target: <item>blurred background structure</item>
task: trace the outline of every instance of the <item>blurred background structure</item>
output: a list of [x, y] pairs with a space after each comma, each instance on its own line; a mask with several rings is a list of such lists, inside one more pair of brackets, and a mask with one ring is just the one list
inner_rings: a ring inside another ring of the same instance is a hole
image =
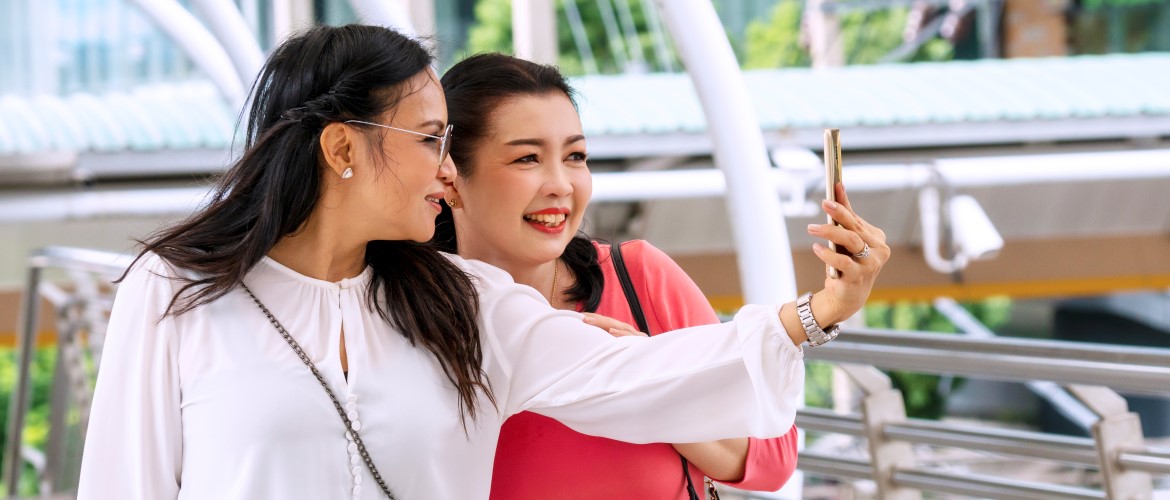
[[[0, 0], [0, 353], [0, 405], [5, 493], [66, 495], [73, 488], [90, 389], [119, 255], [134, 250], [134, 239], [191, 211], [236, 150], [240, 109], [265, 53], [290, 33], [316, 23], [378, 22], [429, 36], [441, 70], [469, 53], [498, 50], [557, 65], [574, 76], [596, 184], [588, 232], [603, 238], [646, 238], [673, 255], [722, 311], [733, 312], [745, 299], [818, 288], [822, 275], [802, 226], [815, 221], [823, 184], [819, 158], [823, 128], [842, 128], [846, 183], [855, 206], [888, 234], [895, 251], [869, 306], [845, 338], [815, 353], [801, 425], [810, 434], [801, 463], [803, 485], [754, 498], [915, 498], [928, 495], [986, 498], [1147, 498], [1170, 489], [1170, 389], [1170, 45], [1170, 0], [712, 0], [646, 0]], [[748, 123], [727, 123], [730, 112], [711, 108], [720, 91], [751, 104]], [[776, 287], [762, 291], [743, 268], [764, 259], [781, 271]], [[745, 245], [744, 227], [770, 221], [761, 232], [775, 235], [756, 247]], [[776, 197], [762, 200], [743, 191], [746, 178]], [[726, 70], [720, 48], [729, 48], [742, 72]], [[750, 131], [739, 143], [725, 139], [740, 126]], [[704, 25], [720, 28], [718, 44], [705, 37]], [[781, 241], [788, 252], [759, 253]]]

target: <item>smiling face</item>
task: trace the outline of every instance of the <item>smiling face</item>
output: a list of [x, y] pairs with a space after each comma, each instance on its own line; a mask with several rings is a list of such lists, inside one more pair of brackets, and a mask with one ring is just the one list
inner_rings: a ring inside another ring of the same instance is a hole
[[488, 119], [487, 136], [475, 146], [470, 178], [458, 177], [448, 192], [448, 198], [457, 202], [458, 208], [454, 213], [460, 255], [485, 261], [507, 269], [517, 266], [532, 266], [547, 263], [559, 257], [580, 227], [592, 192], [591, 176], [586, 163], [586, 146], [579, 117], [569, 98], [562, 93], [512, 97], [501, 102]]
[[[366, 124], [339, 124], [330, 126], [347, 127], [348, 140], [330, 140], [330, 131], [324, 134], [323, 145], [327, 157], [332, 152], [329, 148], [347, 144], [353, 151], [336, 153], [343, 165], [335, 169], [343, 171], [346, 164], [352, 167], [353, 177], [333, 181], [340, 189], [333, 201], [345, 205], [354, 230], [368, 236], [367, 240], [398, 240], [427, 241], [433, 236], [435, 216], [439, 213], [444, 183], [454, 178], [454, 167], [448, 157], [440, 168], [438, 151], [439, 139]], [[393, 108], [370, 122], [428, 135], [441, 136], [446, 126], [447, 110], [442, 90], [433, 72], [428, 70], [418, 74], [406, 83], [406, 95]]]

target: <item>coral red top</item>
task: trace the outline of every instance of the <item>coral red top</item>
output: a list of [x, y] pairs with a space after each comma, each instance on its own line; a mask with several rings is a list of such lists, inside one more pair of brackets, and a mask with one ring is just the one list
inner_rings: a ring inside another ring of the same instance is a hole
[[[633, 444], [581, 434], [550, 418], [524, 411], [511, 417], [503, 425], [495, 458], [491, 494], [492, 500], [561, 500], [611, 498], [666, 499], [688, 499], [679, 456], [670, 444]], [[716, 323], [718, 318], [700, 290], [678, 265], [660, 250], [640, 239], [623, 243], [622, 253], [652, 335], [696, 325]], [[767, 439], [750, 438], [744, 479], [727, 485], [746, 490], [773, 491], [778, 489], [792, 476], [797, 460], [796, 426], [782, 437]], [[598, 313], [637, 327], [610, 258], [610, 245], [596, 244], [605, 282]], [[703, 497], [703, 473], [692, 465], [690, 471], [696, 490]], [[695, 387], [696, 393], [720, 389], [716, 387]], [[710, 408], [711, 412], [734, 411], [726, 408]]]

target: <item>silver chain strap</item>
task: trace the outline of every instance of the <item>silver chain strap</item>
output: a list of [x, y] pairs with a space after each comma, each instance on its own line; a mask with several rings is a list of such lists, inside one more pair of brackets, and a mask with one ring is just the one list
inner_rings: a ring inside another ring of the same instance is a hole
[[246, 285], [241, 284], [242, 287], [266, 316], [277, 331], [316, 378], [332, 402], [347, 430], [352, 437], [366, 466], [381, 489], [390, 500], [397, 500], [388, 487], [373, 462], [358, 432], [353, 429], [352, 423], [340, 402], [323, 377], [303, 349], [256, 296]]

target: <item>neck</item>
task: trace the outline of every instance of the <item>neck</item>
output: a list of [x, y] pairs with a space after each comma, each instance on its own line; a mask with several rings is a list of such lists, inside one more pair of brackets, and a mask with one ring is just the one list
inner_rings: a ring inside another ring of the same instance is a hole
[[333, 282], [359, 275], [366, 268], [365, 257], [366, 242], [352, 236], [356, 231], [347, 231], [343, 224], [330, 222], [327, 217], [322, 217], [315, 211], [298, 231], [284, 237], [269, 251], [268, 256], [285, 266], [305, 276], [326, 281]]
[[[575, 304], [564, 302], [564, 291], [573, 286], [575, 280], [559, 258], [548, 261], [522, 260], [513, 258], [511, 254], [486, 244], [476, 245], [475, 242], [486, 241], [482, 236], [468, 229], [470, 226], [458, 213], [454, 216], [457, 241], [465, 243], [458, 245], [458, 254], [463, 258], [483, 261], [509, 273], [515, 282], [529, 286], [548, 299], [553, 307], [563, 309], [575, 309]], [[557, 276], [556, 293], [552, 294], [554, 271], [559, 265], [559, 272]]]
[[[526, 285], [531, 287], [548, 299], [553, 307], [562, 308], [567, 305], [563, 303], [563, 291], [571, 285], [571, 279], [567, 271], [558, 259], [539, 263], [519, 263], [488, 260], [466, 255], [462, 256], [484, 261], [501, 268], [510, 274], [517, 283]], [[554, 273], [556, 277], [556, 293], [552, 294]]]

